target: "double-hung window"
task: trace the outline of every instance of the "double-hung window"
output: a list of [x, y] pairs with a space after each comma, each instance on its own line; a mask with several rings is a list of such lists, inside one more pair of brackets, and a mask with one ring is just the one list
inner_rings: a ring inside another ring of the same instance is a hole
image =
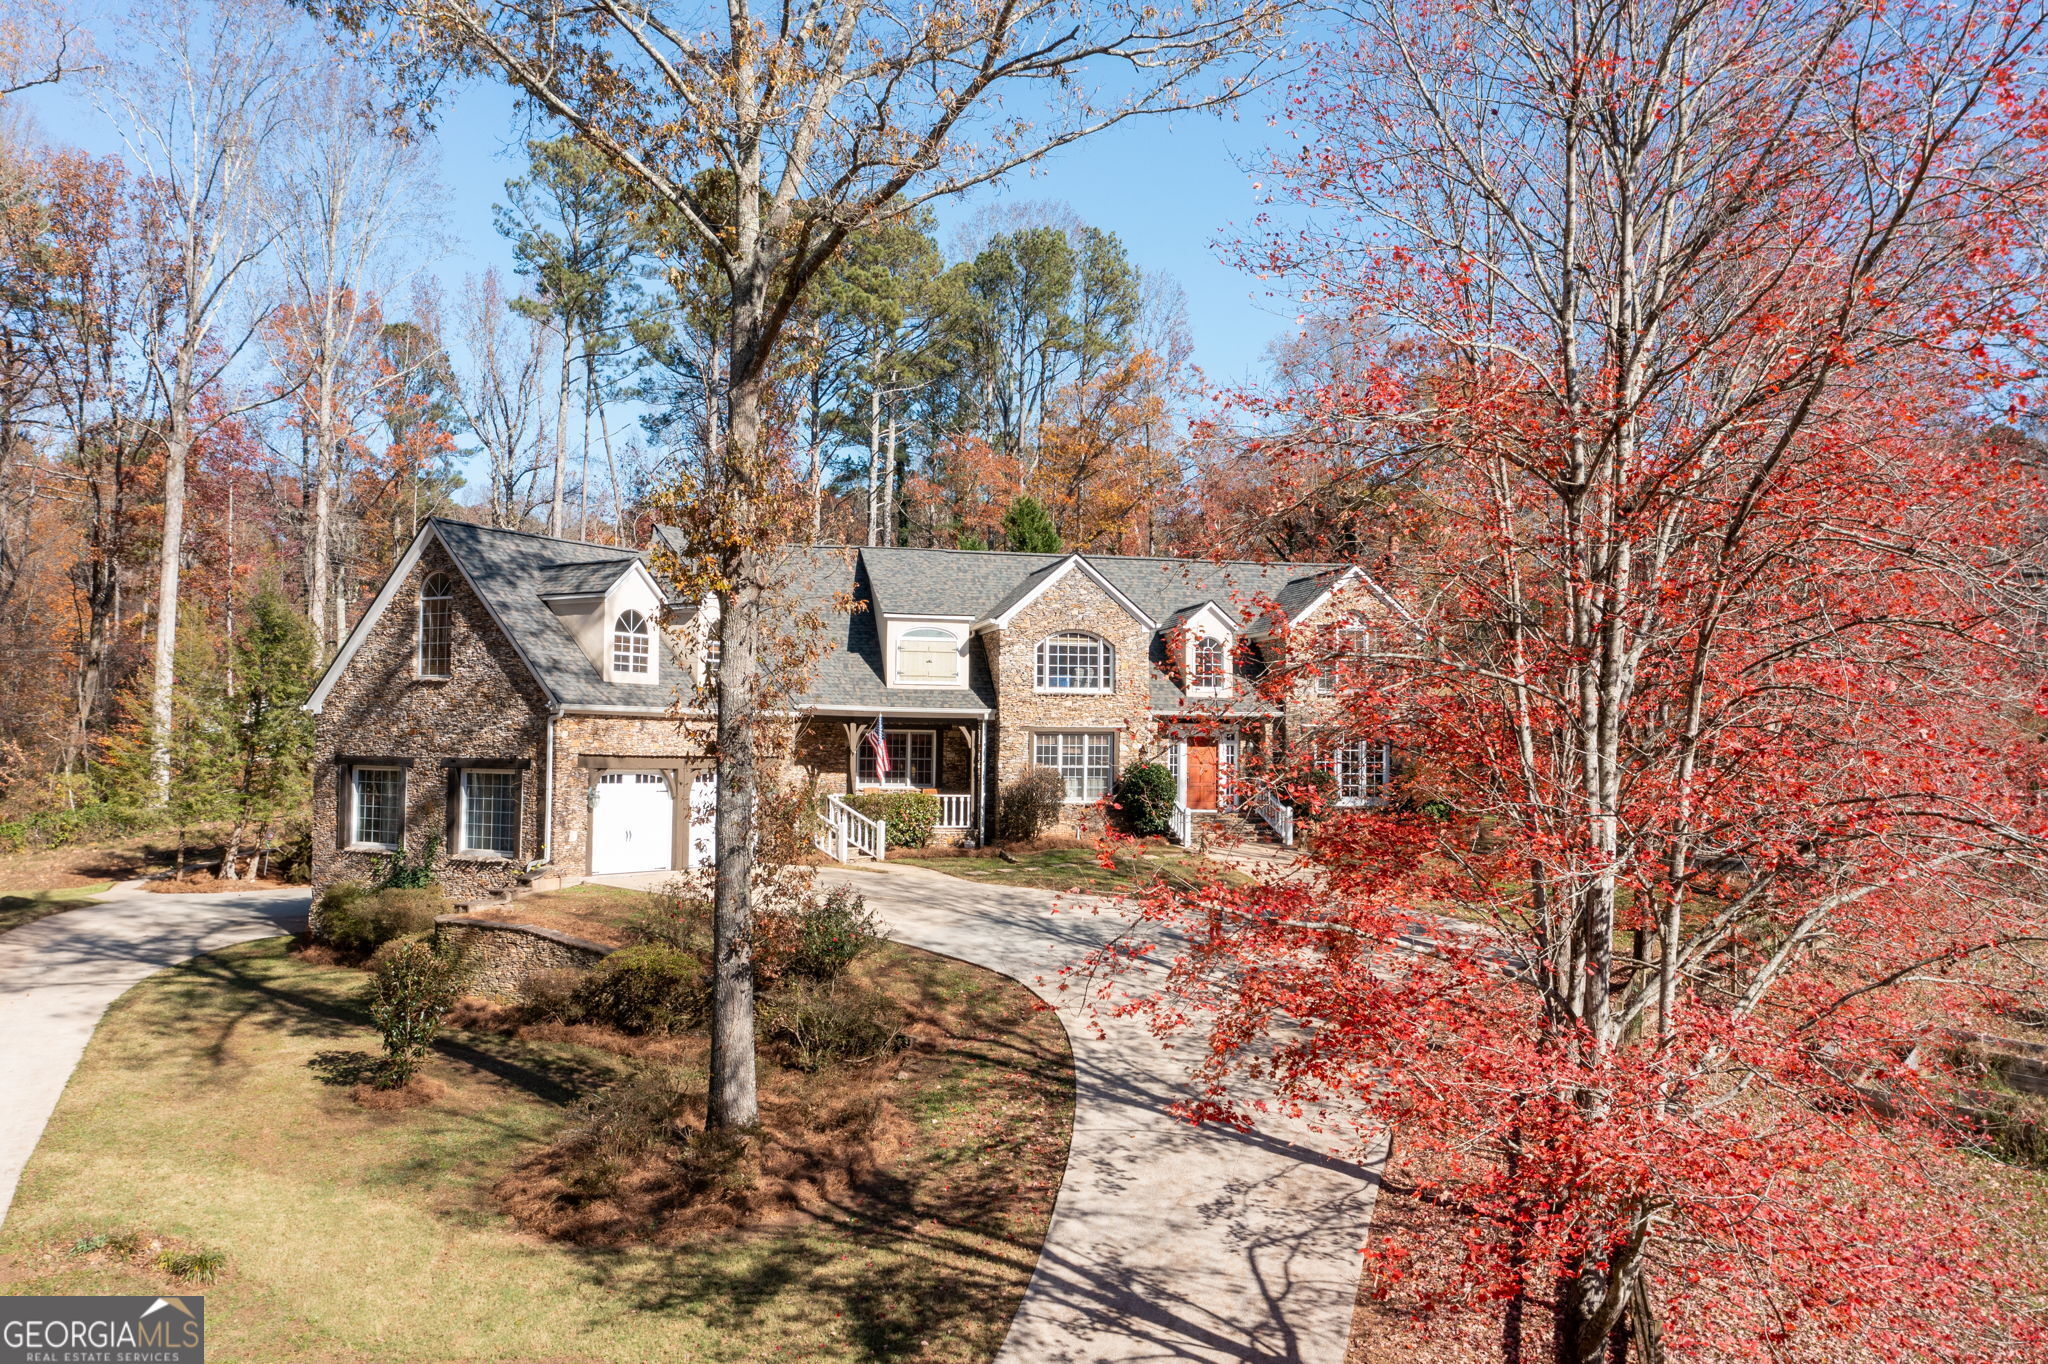
[[907, 786], [915, 788], [935, 788], [937, 784], [937, 734], [930, 730], [884, 730], [884, 742], [889, 758], [889, 772], [885, 775], [880, 774], [873, 745], [865, 737], [860, 741], [858, 753], [858, 774], [863, 784]]
[[460, 774], [459, 810], [457, 824], [459, 851], [492, 854], [508, 858], [517, 857], [519, 780], [516, 771], [484, 768], [463, 768]]
[[395, 849], [402, 844], [404, 825], [404, 773], [401, 767], [357, 766], [350, 770], [349, 843], [356, 846]]
[[1034, 735], [1034, 763], [1059, 770], [1065, 781], [1068, 802], [1096, 801], [1109, 793], [1114, 757], [1114, 735], [1102, 732], [1043, 732]]
[[1391, 783], [1393, 763], [1390, 743], [1383, 740], [1363, 740], [1348, 742], [1317, 754], [1317, 766], [1331, 773], [1335, 780], [1338, 803], [1351, 805], [1368, 804], [1384, 799]]

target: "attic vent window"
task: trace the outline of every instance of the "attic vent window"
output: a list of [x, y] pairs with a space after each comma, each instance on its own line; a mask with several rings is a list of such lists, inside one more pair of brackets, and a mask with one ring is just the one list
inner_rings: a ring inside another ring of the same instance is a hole
[[913, 683], [952, 683], [958, 681], [958, 640], [951, 632], [932, 628], [919, 628], [907, 631], [900, 639], [897, 654], [897, 676], [899, 681]]
[[417, 673], [422, 678], [445, 679], [451, 676], [452, 652], [452, 590], [449, 578], [443, 573], [432, 573], [423, 580], [419, 593], [417, 634]]
[[615, 674], [641, 676], [649, 674], [651, 667], [650, 631], [647, 619], [638, 611], [628, 610], [619, 615], [615, 623], [612, 644], [612, 669]]

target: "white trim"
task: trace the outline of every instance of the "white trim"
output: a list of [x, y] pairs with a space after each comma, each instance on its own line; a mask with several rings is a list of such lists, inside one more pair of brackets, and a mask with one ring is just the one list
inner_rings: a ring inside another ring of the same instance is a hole
[[561, 703], [486, 595], [480, 591], [458, 555], [440, 538], [435, 518], [424, 522], [370, 607], [358, 621], [301, 709], [319, 715], [326, 699], [367, 638], [369, 631], [386, 611], [417, 561], [430, 534], [445, 553], [550, 705], [559, 712]]
[[1081, 555], [1071, 554], [1036, 586], [996, 617], [983, 616], [973, 625], [973, 633], [1006, 628], [1011, 620], [1045, 593], [1077, 566], [1135, 620], [1152, 630], [1159, 629], [1158, 623], [1111, 583]]
[[892, 707], [886, 705], [861, 707], [834, 705], [800, 709], [799, 714], [821, 718], [845, 716], [852, 718], [873, 718], [879, 713], [885, 718], [901, 718], [907, 720], [916, 720], [932, 717], [983, 719], [993, 718], [997, 712], [987, 708]]

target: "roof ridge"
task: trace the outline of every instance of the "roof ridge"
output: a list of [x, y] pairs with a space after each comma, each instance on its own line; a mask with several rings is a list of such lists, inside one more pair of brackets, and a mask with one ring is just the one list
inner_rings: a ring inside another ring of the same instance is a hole
[[489, 526], [444, 516], [432, 516], [425, 519], [429, 522], [462, 527], [469, 530], [516, 536], [547, 541], [551, 543], [604, 550], [618, 556], [637, 557], [646, 552], [642, 550], [559, 536], [509, 527]]
[[1117, 555], [1096, 553], [1083, 550], [1039, 551], [976, 550], [939, 546], [869, 546], [845, 544], [800, 546], [812, 549], [850, 549], [864, 552], [870, 550], [897, 552], [958, 554], [982, 557], [1081, 558], [1096, 561], [1184, 564], [1241, 565], [1251, 567], [1303, 568], [1327, 571], [1341, 571], [1353, 565], [1330, 561], [1269, 561], [1218, 559], [1203, 557], [1159, 555]]

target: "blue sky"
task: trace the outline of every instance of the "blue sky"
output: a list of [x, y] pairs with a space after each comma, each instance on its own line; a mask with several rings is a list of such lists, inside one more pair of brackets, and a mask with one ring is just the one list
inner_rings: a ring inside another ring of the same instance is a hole
[[[1119, 234], [1136, 264], [1172, 274], [1186, 290], [1196, 360], [1214, 385], [1227, 385], [1256, 376], [1267, 341], [1292, 328], [1293, 308], [1267, 296], [1267, 286], [1223, 261], [1218, 244], [1252, 220], [1261, 206], [1248, 168], [1271, 136], [1262, 111], [1252, 106], [1233, 120], [1210, 115], [1134, 120], [1060, 152], [1037, 169], [940, 209], [942, 233], [986, 203], [1007, 199], [1065, 201], [1084, 221]], [[445, 250], [430, 266], [452, 295], [463, 277], [492, 265], [511, 272], [511, 253], [492, 225], [492, 205], [503, 200], [503, 181], [521, 171], [523, 134], [509, 95], [491, 84], [472, 84], [451, 92], [434, 138], [446, 197], [444, 208]], [[28, 92], [20, 98], [44, 138], [104, 154], [120, 150], [105, 117], [74, 86]]]

